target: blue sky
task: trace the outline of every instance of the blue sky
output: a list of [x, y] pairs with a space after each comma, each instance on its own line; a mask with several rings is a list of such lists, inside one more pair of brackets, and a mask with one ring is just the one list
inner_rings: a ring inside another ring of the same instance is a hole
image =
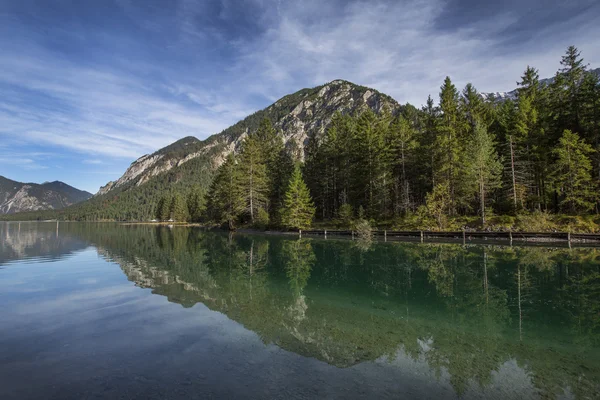
[[460, 88], [470, 81], [481, 91], [510, 91], [528, 63], [539, 69], [542, 77], [552, 76], [567, 45], [575, 44], [591, 67], [600, 67], [600, 3], [596, 0], [569, 1], [529, 0], [494, 2], [471, 0], [360, 1], [210, 0], [0, 0], [0, 175], [19, 181], [37, 182], [59, 180], [94, 193], [106, 181], [117, 179], [133, 160], [190, 134], [202, 139], [221, 130], [288, 93], [340, 78], [375, 88], [401, 101], [421, 105], [429, 93], [436, 97], [444, 77], [448, 74]]

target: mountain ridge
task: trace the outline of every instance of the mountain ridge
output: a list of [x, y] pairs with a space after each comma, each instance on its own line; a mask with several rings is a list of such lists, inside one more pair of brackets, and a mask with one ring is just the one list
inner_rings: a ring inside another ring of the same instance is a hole
[[369, 108], [378, 113], [386, 109], [392, 113], [401, 107], [393, 98], [374, 89], [361, 86], [345, 80], [338, 79], [313, 88], [306, 88], [285, 96], [263, 109], [258, 111], [220, 132], [212, 135], [202, 141], [192, 136], [181, 139], [151, 154], [144, 155], [133, 162], [118, 180], [109, 182], [100, 188], [95, 197], [107, 194], [116, 189], [131, 186], [140, 186], [146, 183], [152, 178], [180, 166], [200, 156], [215, 153], [213, 168], [218, 167], [229, 153], [236, 150], [243, 139], [248, 133], [256, 130], [261, 120], [267, 117], [271, 120], [276, 130], [282, 134], [286, 146], [301, 160], [304, 156], [303, 150], [310, 134], [323, 134], [335, 112], [348, 113]]
[[10, 214], [19, 212], [30, 211], [52, 210], [61, 209], [93, 197], [91, 193], [80, 190], [60, 181], [45, 182], [40, 184], [29, 182], [26, 183], [15, 181], [0, 175], [0, 214]]

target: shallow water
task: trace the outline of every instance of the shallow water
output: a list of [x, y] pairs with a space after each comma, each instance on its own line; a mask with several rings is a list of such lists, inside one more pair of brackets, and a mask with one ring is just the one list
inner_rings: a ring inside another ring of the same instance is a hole
[[600, 249], [580, 248], [485, 246], [455, 244], [375, 243], [370, 246], [353, 241], [216, 233], [193, 228], [71, 223], [0, 223], [0, 399], [81, 399], [85, 398], [162, 399], [217, 398], [465, 398], [509, 399], [516, 398], [600, 398]]

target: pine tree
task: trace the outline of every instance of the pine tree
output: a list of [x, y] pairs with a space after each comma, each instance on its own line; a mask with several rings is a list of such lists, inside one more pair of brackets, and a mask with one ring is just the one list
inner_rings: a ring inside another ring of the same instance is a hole
[[425, 201], [425, 208], [430, 216], [434, 218], [440, 230], [444, 228], [446, 224], [446, 215], [447, 205], [450, 200], [450, 192], [447, 183], [437, 184], [430, 193], [427, 194]]
[[539, 81], [538, 72], [535, 68], [528, 66], [518, 84], [517, 92], [518, 96], [514, 118], [514, 124], [509, 137], [512, 152], [511, 157], [513, 162], [512, 167], [516, 185], [511, 189], [515, 200], [519, 194], [523, 194], [532, 200], [538, 209], [545, 203], [545, 178], [547, 174], [547, 157], [546, 144], [547, 138], [540, 125], [541, 91]]
[[235, 229], [235, 223], [244, 209], [244, 199], [241, 190], [240, 174], [234, 154], [230, 154], [219, 168], [209, 190], [207, 209], [209, 217], [213, 220], [219, 223], [227, 223], [230, 230]]
[[564, 86], [564, 90], [566, 90], [566, 95], [568, 107], [565, 111], [568, 113], [565, 120], [566, 124], [565, 128], [570, 129], [574, 132], [580, 131], [581, 127], [581, 94], [580, 87], [586, 71], [586, 66], [579, 50], [574, 46], [569, 46], [561, 60], [560, 81]]
[[157, 213], [157, 219], [160, 221], [166, 221], [170, 219], [171, 217], [170, 207], [171, 207], [172, 200], [171, 196], [162, 196], [161, 199], [160, 204], [160, 208], [158, 208]]
[[490, 125], [492, 121], [493, 115], [492, 111], [488, 103], [485, 102], [475, 87], [470, 83], [468, 83], [463, 90], [461, 98], [461, 107], [466, 119], [471, 126], [474, 127], [477, 121], [485, 125], [486, 127]]
[[279, 208], [282, 202], [285, 188], [293, 170], [294, 166], [292, 158], [285, 147], [282, 136], [278, 135], [270, 120], [266, 118], [261, 121], [258, 130], [254, 133], [262, 153], [261, 158], [265, 165], [268, 184], [268, 209], [272, 222], [276, 222]]
[[385, 140], [388, 136], [389, 116], [378, 117], [369, 109], [358, 117], [353, 143], [354, 161], [359, 167], [354, 182], [354, 189], [362, 199], [358, 201], [365, 205], [369, 216], [385, 215], [385, 211], [390, 201], [390, 187], [392, 183], [391, 174], [391, 145]]
[[188, 220], [189, 214], [186, 202], [183, 197], [180, 193], [175, 193], [172, 199], [170, 209], [171, 217], [174, 221], [179, 222], [184, 222]]
[[244, 140], [239, 160], [241, 192], [245, 205], [245, 212], [249, 217], [252, 224], [258, 217], [260, 208], [265, 211], [268, 209], [269, 187], [269, 182], [264, 154], [261, 148], [261, 143], [259, 139], [255, 134], [251, 134]]
[[285, 194], [284, 203], [281, 212], [281, 218], [283, 225], [289, 228], [305, 229], [310, 227], [315, 213], [315, 209], [308, 188], [304, 182], [300, 168], [296, 166], [289, 183], [288, 189]]
[[424, 166], [423, 171], [420, 177], [421, 183], [426, 193], [436, 184], [436, 172], [439, 168], [436, 163], [436, 158], [438, 153], [436, 147], [438, 127], [440, 120], [439, 109], [435, 105], [434, 100], [429, 95], [426, 104], [422, 109], [423, 119], [423, 130], [419, 148], [421, 150], [418, 155], [420, 162], [418, 163]]
[[438, 127], [438, 133], [435, 144], [436, 158], [435, 162], [436, 166], [435, 181], [440, 184], [447, 185], [450, 193], [449, 211], [451, 215], [455, 214], [458, 206], [462, 203], [462, 186], [464, 174], [462, 170], [463, 162], [463, 153], [461, 145], [461, 139], [463, 131], [463, 123], [459, 108], [459, 97], [457, 89], [447, 76], [444, 82], [440, 89], [440, 103], [441, 117]]
[[418, 146], [418, 142], [416, 139], [417, 131], [410, 121], [405, 118], [400, 114], [390, 126], [391, 143], [396, 156], [396, 174], [394, 191], [395, 193], [395, 213], [398, 215], [401, 211], [405, 213], [411, 209], [411, 192], [408, 174], [407, 173], [407, 164], [411, 161], [414, 151]]
[[195, 186], [189, 194], [187, 198], [187, 205], [189, 213], [189, 219], [194, 222], [199, 222], [204, 211], [205, 206], [204, 201], [205, 196], [203, 194], [201, 187]]
[[482, 219], [482, 223], [486, 224], [486, 216], [485, 212], [486, 204], [486, 194], [492, 189], [498, 188], [501, 184], [502, 164], [495, 149], [494, 138], [480, 122], [476, 120], [472, 139], [469, 151], [471, 171], [473, 176], [477, 183], [479, 196], [480, 212]]
[[582, 106], [581, 115], [581, 121], [585, 134], [581, 135], [590, 143], [595, 147], [594, 159], [594, 167], [596, 179], [600, 179], [600, 77], [594, 73], [588, 71], [585, 76], [581, 85]]
[[592, 166], [588, 155], [594, 152], [593, 148], [582, 140], [577, 134], [566, 129], [558, 144], [552, 152], [556, 157], [554, 172], [554, 181], [556, 189], [562, 194], [562, 200], [560, 204], [563, 209], [571, 212], [584, 211], [588, 211], [592, 209], [598, 197], [596, 188], [592, 181], [591, 174]]
[[155, 211], [154, 215], [156, 220], [161, 221], [163, 218], [163, 209], [165, 206], [166, 200], [164, 196], [161, 196], [158, 201], [155, 207]]

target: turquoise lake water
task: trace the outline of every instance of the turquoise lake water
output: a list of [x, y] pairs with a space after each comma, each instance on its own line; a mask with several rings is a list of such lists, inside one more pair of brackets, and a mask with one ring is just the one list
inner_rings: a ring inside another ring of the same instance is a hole
[[230, 234], [183, 227], [54, 222], [50, 223], [0, 223], [0, 399], [109, 399], [274, 398], [282, 399], [347, 398], [578, 399], [600, 398], [600, 248], [567, 248], [556, 245], [520, 246], [390, 242], [363, 243], [358, 241], [247, 234]]

